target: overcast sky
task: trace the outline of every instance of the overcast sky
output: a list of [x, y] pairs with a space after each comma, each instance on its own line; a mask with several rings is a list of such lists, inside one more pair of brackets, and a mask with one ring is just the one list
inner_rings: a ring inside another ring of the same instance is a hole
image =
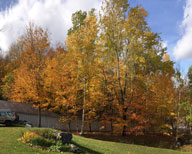
[[[25, 29], [26, 25], [31, 21], [40, 26], [46, 29], [50, 32], [51, 40], [53, 45], [59, 42], [63, 43], [66, 37], [67, 31], [72, 25], [71, 20], [71, 15], [76, 11], [81, 9], [87, 11], [93, 8], [100, 9], [101, 4], [101, 0], [0, 0], [0, 30], [1, 28], [0, 37], [0, 48], [4, 51], [8, 50], [11, 44], [22, 34]], [[172, 60], [181, 66], [183, 73], [187, 72], [189, 66], [192, 65], [192, 0], [130, 0], [131, 5], [134, 6], [137, 4], [141, 4], [148, 12], [147, 20], [153, 32], [160, 33], [163, 41], [164, 45], [168, 47], [168, 52], [170, 55]]]

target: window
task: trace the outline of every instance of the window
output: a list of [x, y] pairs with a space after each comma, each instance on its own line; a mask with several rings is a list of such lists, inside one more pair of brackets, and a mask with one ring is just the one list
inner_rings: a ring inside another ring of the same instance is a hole
[[6, 112], [0, 112], [0, 116], [2, 117], [6, 117]]
[[14, 117], [14, 116], [13, 112], [7, 112], [10, 117]]

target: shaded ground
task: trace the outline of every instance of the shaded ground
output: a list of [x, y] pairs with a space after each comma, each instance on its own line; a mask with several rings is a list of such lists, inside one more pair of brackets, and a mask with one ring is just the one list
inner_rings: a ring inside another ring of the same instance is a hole
[[172, 149], [172, 148], [174, 144], [174, 138], [168, 137], [170, 136], [156, 135], [150, 134], [143, 136], [129, 136], [123, 137], [119, 135], [112, 135], [109, 133], [95, 134], [93, 133], [83, 134], [84, 137], [96, 139], [105, 141], [109, 141], [122, 143], [133, 144], [142, 145], [146, 146], [155, 147], [163, 148]]

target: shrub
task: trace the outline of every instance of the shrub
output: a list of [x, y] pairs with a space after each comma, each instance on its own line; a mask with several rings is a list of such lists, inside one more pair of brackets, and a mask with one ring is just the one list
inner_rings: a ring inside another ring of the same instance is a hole
[[49, 147], [53, 144], [55, 144], [50, 140], [48, 140], [42, 137], [35, 137], [37, 138], [32, 138], [30, 143], [33, 145], [40, 146], [46, 148], [44, 147]]
[[31, 139], [35, 138], [40, 137], [37, 133], [29, 131], [26, 131], [24, 134], [19, 140], [21, 140], [21, 142], [26, 143], [30, 143]]
[[42, 147], [42, 148], [50, 151], [59, 152], [65, 151], [70, 151], [70, 149], [69, 145], [63, 145], [61, 141], [56, 140], [56, 135], [58, 132], [59, 131], [48, 129], [40, 129], [42, 130], [35, 129], [37, 130], [26, 131], [21, 138], [17, 139], [25, 143], [30, 144], [30, 145]]
[[68, 151], [69, 151], [70, 147], [67, 145], [63, 145], [61, 141], [57, 141], [56, 144], [49, 147], [48, 150], [55, 152]]
[[50, 130], [51, 129], [46, 129], [41, 132], [43, 133], [42, 136], [48, 139], [56, 139], [56, 131]]
[[50, 129], [44, 129], [40, 130], [34, 130], [34, 132], [40, 136], [41, 136], [48, 139], [56, 139], [56, 137], [57, 131]]

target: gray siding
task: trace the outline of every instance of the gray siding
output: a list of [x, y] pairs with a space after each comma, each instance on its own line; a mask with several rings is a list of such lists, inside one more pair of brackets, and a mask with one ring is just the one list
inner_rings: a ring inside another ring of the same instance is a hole
[[[41, 123], [42, 127], [49, 128], [53, 128], [68, 131], [77, 131], [79, 132], [81, 128], [81, 120], [71, 120], [69, 125], [69, 122], [64, 122], [64, 123], [60, 121], [58, 117], [54, 117], [42, 115], [41, 119]], [[35, 127], [39, 126], [38, 125], [38, 115], [26, 114], [20, 113], [16, 113], [19, 115], [19, 119], [22, 120], [24, 120], [31, 124]], [[91, 124], [91, 131], [111, 131], [111, 125], [101, 124], [97, 121], [93, 121]], [[84, 131], [90, 131], [90, 127], [88, 123], [85, 123]]]

